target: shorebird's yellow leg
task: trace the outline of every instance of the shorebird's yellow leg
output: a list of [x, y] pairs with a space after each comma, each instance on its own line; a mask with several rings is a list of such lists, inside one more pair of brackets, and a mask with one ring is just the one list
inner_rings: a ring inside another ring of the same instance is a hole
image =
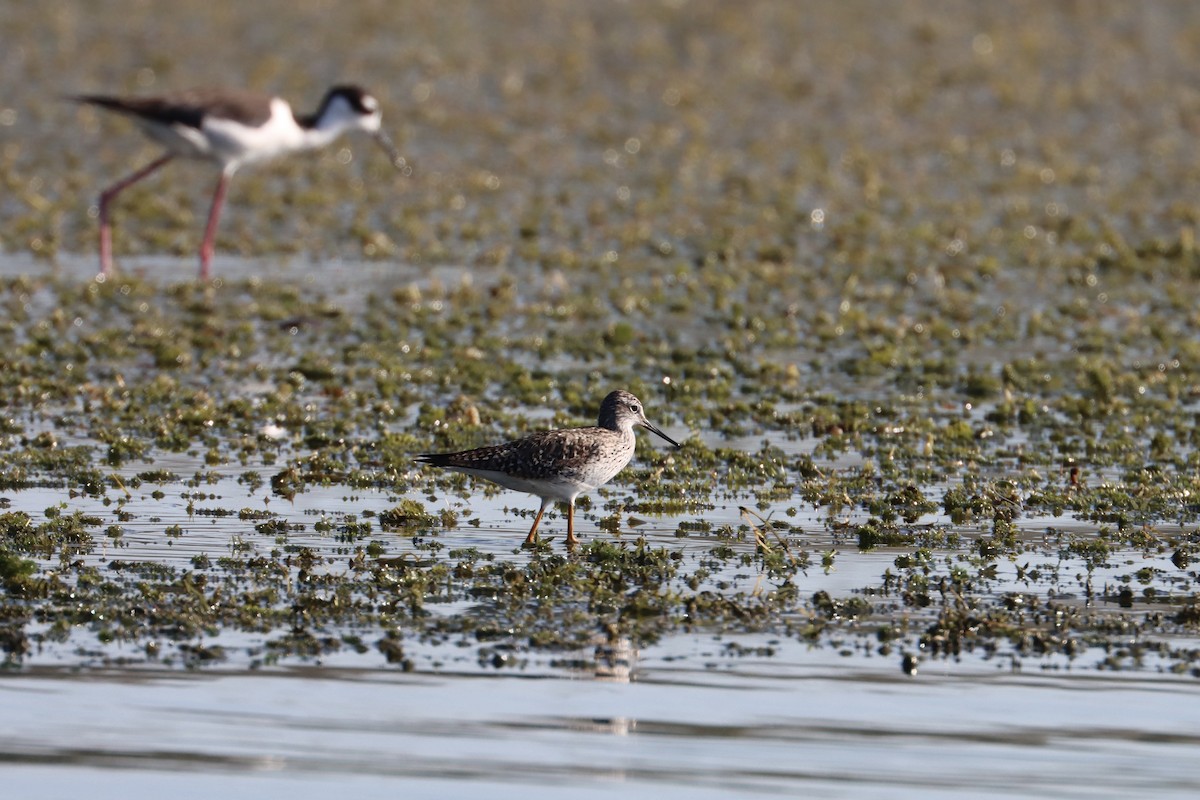
[[527, 546], [531, 546], [537, 542], [537, 530], [541, 519], [547, 505], [543, 504], [537, 514], [524, 544]]
[[566, 543], [568, 547], [572, 547], [578, 543], [578, 540], [574, 533], [573, 522], [574, 503], [573, 502], [568, 505], [567, 528], [567, 536]]

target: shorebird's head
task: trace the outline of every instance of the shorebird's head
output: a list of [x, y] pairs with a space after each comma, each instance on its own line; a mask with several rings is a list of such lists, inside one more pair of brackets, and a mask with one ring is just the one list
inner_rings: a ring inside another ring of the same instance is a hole
[[602, 401], [599, 417], [599, 426], [618, 431], [632, 431], [633, 427], [640, 426], [654, 433], [677, 448], [681, 446], [646, 419], [643, 405], [637, 397], [625, 390], [614, 390]]

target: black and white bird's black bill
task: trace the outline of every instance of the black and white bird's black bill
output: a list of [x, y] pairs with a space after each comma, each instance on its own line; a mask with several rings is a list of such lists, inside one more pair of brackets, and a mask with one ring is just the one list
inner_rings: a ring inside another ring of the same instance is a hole
[[382, 130], [378, 130], [371, 134], [383, 150], [387, 153], [389, 160], [396, 169], [407, 172], [409, 168], [405, 159], [400, 153], [391, 139]]

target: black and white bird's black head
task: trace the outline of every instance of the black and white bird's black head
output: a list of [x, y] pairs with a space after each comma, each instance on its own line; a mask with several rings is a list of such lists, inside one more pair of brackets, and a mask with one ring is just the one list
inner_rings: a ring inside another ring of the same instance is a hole
[[302, 127], [336, 133], [358, 130], [371, 134], [386, 152], [394, 166], [402, 168], [405, 163], [392, 141], [382, 130], [382, 112], [378, 100], [363, 88], [352, 84], [332, 86], [325, 95], [317, 111], [311, 115], [297, 119]]
[[361, 87], [354, 85], [339, 85], [330, 88], [323, 98], [316, 112], [300, 122], [308, 127], [321, 128], [339, 127], [344, 129], [353, 128], [373, 133], [381, 127], [382, 113], [377, 99]]

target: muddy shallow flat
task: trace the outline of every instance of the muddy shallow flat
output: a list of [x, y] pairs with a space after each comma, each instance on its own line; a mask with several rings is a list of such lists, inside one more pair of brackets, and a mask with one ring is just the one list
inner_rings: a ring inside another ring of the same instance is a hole
[[[491, 297], [521, 270], [452, 271], [297, 261], [227, 263], [228, 275], [209, 288], [133, 276], [85, 286], [56, 274], [12, 276], [8, 385], [20, 414], [8, 419], [4, 460], [7, 612], [6, 647], [11, 664], [223, 664], [234, 667], [329, 659], [341, 650], [417, 669], [455, 659], [527, 667], [606, 637], [644, 644], [691, 629], [775, 634], [833, 646], [845, 636], [911, 670], [928, 658], [983, 657], [1013, 666], [1063, 655], [1082, 665], [1188, 673], [1196, 660], [1191, 478], [1132, 449], [1140, 436], [1190, 438], [1188, 404], [1132, 406], [1119, 397], [1092, 398], [1091, 417], [1121, 419], [1121, 429], [1071, 418], [1072, 392], [1053, 379], [1018, 403], [1014, 386], [952, 403], [953, 391], [933, 386], [913, 394], [887, 389], [870, 375], [833, 397], [783, 373], [738, 380], [739, 361], [679, 343], [668, 356], [650, 338], [576, 355], [569, 340], [586, 335], [570, 316], [539, 317], [542, 289], [516, 295], [521, 314], [495, 317], [482, 334], [474, 300]], [[562, 518], [552, 513], [544, 546], [531, 553], [517, 548], [534, 510], [529, 498], [418, 467], [413, 454], [500, 440], [523, 430], [588, 422], [598, 393], [624, 383], [641, 392], [654, 419], [686, 446], [676, 452], [643, 440], [633, 466], [586, 502], [581, 514], [586, 546], [572, 557], [562, 545]], [[730, 372], [728, 388], [687, 377], [707, 364]], [[405, 656], [405, 648], [434, 641], [448, 646], [427, 663]], [[803, 349], [777, 342], [762, 354], [804, 363]], [[605, 283], [603, 274], [578, 279], [581, 294]], [[580, 416], [552, 413], [561, 392]], [[587, 323], [604, 332], [614, 324], [611, 310]], [[838, 359], [812, 366], [813, 374], [838, 373]], [[150, 260], [145, 270], [179, 269], [179, 262]], [[1022, 290], [998, 278], [993, 297]], [[669, 332], [681, 340], [701, 334], [681, 324]], [[64, 271], [87, 269], [77, 258], [61, 262]], [[853, 342], [829, 346], [852, 360]], [[1067, 351], [1046, 370], [1078, 360]]]

